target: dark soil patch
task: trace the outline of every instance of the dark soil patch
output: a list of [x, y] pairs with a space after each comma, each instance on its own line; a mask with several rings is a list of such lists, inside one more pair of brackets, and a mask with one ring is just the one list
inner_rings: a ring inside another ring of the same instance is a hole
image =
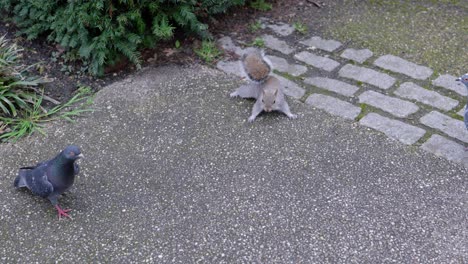
[[28, 65], [38, 64], [31, 74], [44, 77], [51, 80], [51, 82], [44, 85], [44, 93], [53, 98], [60, 101], [71, 97], [72, 93], [76, 90], [79, 85], [88, 85], [94, 89], [98, 89], [107, 83], [109, 80], [105, 78], [101, 79], [97, 79], [90, 76], [82, 75], [80, 76], [71, 74], [67, 74], [61, 70], [64, 63], [60, 61], [53, 62], [53, 52], [58, 52], [57, 48], [51, 45], [43, 38], [30, 41], [20, 36], [16, 36], [18, 30], [14, 24], [3, 21], [0, 21], [0, 35], [5, 35], [8, 39], [24, 49], [22, 53], [22, 59], [21, 64]]
[[[105, 75], [101, 77], [95, 77], [80, 71], [82, 64], [80, 61], [68, 61], [61, 56], [55, 55], [62, 53], [59, 46], [55, 46], [42, 37], [32, 40], [28, 40], [22, 36], [17, 36], [19, 31], [12, 22], [0, 21], [0, 36], [5, 36], [11, 41], [15, 43], [23, 49], [21, 63], [25, 65], [29, 65], [38, 64], [31, 69], [31, 75], [44, 77], [52, 81], [43, 85], [45, 94], [59, 101], [65, 101], [73, 96], [73, 93], [81, 86], [89, 86], [96, 91], [137, 71], [135, 65], [124, 60], [116, 65], [110, 66], [105, 69]], [[157, 48], [151, 49], [146, 49], [141, 51], [142, 61], [142, 68], [150, 65], [159, 66], [170, 63], [181, 64], [193, 63], [200, 60], [195, 55], [190, 47], [197, 41], [192, 37], [182, 37], [182, 34], [177, 33], [175, 39], [179, 39], [182, 48], [175, 50], [173, 42], [159, 43]]]

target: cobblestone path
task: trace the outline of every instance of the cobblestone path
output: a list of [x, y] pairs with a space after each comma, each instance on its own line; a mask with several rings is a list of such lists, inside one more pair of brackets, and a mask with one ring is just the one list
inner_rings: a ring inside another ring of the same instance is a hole
[[[440, 75], [428, 67], [416, 64], [399, 57], [389, 54], [377, 57], [371, 50], [347, 46], [336, 40], [324, 39], [319, 36], [310, 36], [297, 41], [289, 37], [294, 31], [294, 26], [282, 23], [277, 23], [262, 19], [264, 28], [271, 30], [271, 34], [266, 34], [262, 36], [267, 54], [274, 66], [275, 74], [283, 84], [287, 95], [332, 115], [356, 121], [361, 125], [379, 131], [396, 140], [408, 145], [414, 145], [443, 158], [468, 166], [468, 161], [464, 149], [464, 144], [468, 143], [468, 132], [465, 128], [462, 117], [466, 101], [467, 91], [463, 85], [455, 81], [456, 76], [446, 74]], [[227, 35], [217, 40], [222, 48], [239, 56], [243, 53], [242, 45]], [[217, 63], [217, 68], [227, 73], [243, 77], [237, 61], [224, 60]]]

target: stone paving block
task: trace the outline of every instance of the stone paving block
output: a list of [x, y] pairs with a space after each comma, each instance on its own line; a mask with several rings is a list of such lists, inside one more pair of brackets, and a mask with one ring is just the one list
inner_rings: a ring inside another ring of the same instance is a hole
[[229, 74], [233, 74], [237, 76], [242, 78], [246, 78], [247, 77], [244, 72], [245, 71], [241, 70], [241, 66], [239, 61], [219, 61], [216, 67], [220, 70], [224, 72]]
[[432, 82], [433, 85], [445, 88], [453, 91], [463, 96], [467, 96], [468, 92], [465, 86], [461, 82], [455, 81], [455, 79], [459, 78], [451, 75], [446, 74], [440, 76], [434, 80]]
[[340, 42], [333, 40], [327, 40], [317, 36], [314, 36], [307, 40], [301, 41], [299, 42], [302, 44], [324, 50], [330, 52], [334, 51], [342, 45]]
[[340, 81], [333, 79], [321, 77], [313, 77], [311, 78], [306, 78], [304, 81], [305, 83], [313, 85], [323, 89], [337, 93], [348, 97], [354, 95], [355, 92], [359, 90], [359, 87]]
[[358, 49], [354, 49], [348, 48], [350, 49], [346, 49], [340, 56], [343, 58], [355, 61], [359, 63], [363, 63], [365, 61], [369, 58], [373, 56], [373, 52], [368, 49], [362, 49], [356, 50]]
[[314, 67], [325, 70], [326, 71], [332, 71], [340, 65], [340, 63], [334, 60], [324, 57], [313, 54], [309, 52], [304, 51], [299, 53], [298, 53], [293, 57], [296, 59], [304, 62]]
[[239, 56], [243, 54], [243, 49], [235, 45], [231, 37], [227, 36], [226, 36], [219, 39], [218, 38], [218, 43], [223, 49], [228, 51], [233, 52]]
[[391, 55], [383, 55], [377, 59], [374, 63], [376, 66], [395, 72], [404, 74], [411, 77], [415, 79], [424, 80], [431, 76], [433, 72], [429, 67], [421, 66], [403, 59], [399, 57]]
[[286, 95], [294, 98], [299, 99], [303, 97], [305, 93], [305, 89], [299, 86], [299, 85], [292, 81], [276, 74], [273, 74], [273, 76], [277, 77], [279, 80], [284, 90], [283, 90]]
[[283, 36], [287, 36], [291, 34], [295, 31], [295, 28], [291, 25], [284, 23], [280, 23], [282, 22], [275, 24], [268, 24], [267, 27], [271, 29], [277, 34]]
[[436, 134], [434, 134], [425, 143], [421, 145], [421, 148], [438, 156], [446, 159], [452, 161], [459, 163], [463, 163], [464, 160], [467, 154], [464, 150], [464, 146], [461, 145], [453, 141], [446, 139], [446, 138]]
[[375, 86], [382, 89], [387, 89], [391, 87], [395, 83], [396, 79], [392, 77], [387, 74], [383, 73], [370, 69], [362, 67], [351, 65], [353, 64], [347, 64], [341, 68], [339, 72], [339, 76], [352, 79], [358, 81], [364, 82]]
[[468, 132], [465, 127], [464, 122], [450, 117], [436, 111], [432, 111], [421, 118], [420, 117], [420, 122], [425, 125], [432, 128], [439, 130], [450, 136], [460, 140], [464, 142], [468, 143]]
[[443, 110], [448, 111], [456, 107], [459, 103], [458, 101], [448, 97], [442, 95], [436, 92], [425, 89], [411, 82], [406, 82], [402, 84], [395, 92], [396, 95], [409, 99], [412, 99], [417, 101]]
[[262, 37], [265, 42], [265, 46], [271, 49], [276, 50], [284, 54], [288, 55], [294, 52], [295, 50], [293, 47], [289, 46], [286, 42], [275, 37], [271, 35], [263, 35]]
[[337, 98], [320, 94], [312, 94], [307, 98], [306, 103], [310, 105], [323, 110], [333, 115], [339, 116], [348, 119], [353, 120], [361, 113], [361, 108], [353, 105], [353, 104], [337, 99]]
[[297, 64], [289, 64], [287, 60], [283, 58], [274, 56], [267, 56], [268, 59], [272, 62], [273, 68], [281, 72], [285, 72], [293, 76], [298, 76], [303, 74], [307, 71], [307, 67]]
[[404, 118], [418, 111], [419, 107], [413, 103], [389, 96], [376, 92], [368, 90], [370, 91], [366, 91], [359, 96], [360, 103], [364, 103], [383, 110], [397, 117]]
[[408, 124], [400, 121], [388, 118], [375, 113], [369, 113], [358, 122], [362, 125], [369, 127], [379, 131], [385, 134], [389, 137], [398, 140], [403, 143], [409, 145], [413, 144], [423, 137], [426, 132], [424, 129], [414, 126]]
[[465, 112], [466, 105], [465, 103], [465, 107], [464, 107], [459, 111], [457, 113], [458, 115], [463, 117]]

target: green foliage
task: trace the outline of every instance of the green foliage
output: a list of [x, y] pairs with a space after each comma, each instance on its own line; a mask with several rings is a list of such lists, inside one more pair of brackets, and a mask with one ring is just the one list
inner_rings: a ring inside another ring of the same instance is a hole
[[255, 0], [250, 3], [250, 6], [255, 9], [261, 11], [268, 11], [272, 9], [272, 5], [266, 2], [264, 1], [266, 0]]
[[249, 27], [250, 31], [254, 32], [257, 31], [262, 28], [262, 24], [261, 21], [257, 20], [258, 21], [254, 21], [256, 22], [249, 25]]
[[41, 35], [45, 35], [49, 41], [59, 44], [69, 52], [75, 52], [81, 60], [89, 62], [87, 70], [96, 75], [103, 75], [105, 65], [113, 64], [125, 57], [139, 67], [140, 59], [139, 49], [145, 47], [155, 47], [158, 41], [165, 40], [172, 38], [175, 30], [179, 28], [187, 32], [196, 34], [204, 39], [210, 37], [207, 25], [201, 21], [212, 15], [225, 12], [229, 7], [244, 4], [245, 0], [203, 0], [199, 1], [191, 0], [165, 0], [153, 1], [149, 0], [131, 1], [126, 0], [66, 1], [18, 0], [0, 0], [0, 6], [12, 16], [16, 24], [29, 39], [33, 39]]
[[[34, 95], [32, 100], [33, 104], [32, 107], [28, 107], [18, 118], [0, 117], [0, 123], [8, 126], [12, 129], [8, 132], [0, 135], [0, 141], [10, 141], [14, 142], [25, 136], [30, 135], [36, 131], [44, 135], [45, 134], [42, 129], [43, 123], [61, 119], [71, 122], [74, 122], [72, 117], [80, 116], [83, 112], [93, 111], [90, 109], [84, 108], [92, 102], [92, 95], [90, 87], [82, 87], [78, 89], [77, 94], [64, 104], [60, 104], [48, 110], [43, 109], [41, 106], [43, 99], [43, 95]], [[77, 109], [66, 110], [80, 103], [81, 103]]]
[[361, 111], [357, 117], [356, 116], [355, 121], [359, 121], [361, 119], [368, 113], [369, 113], [369, 106], [367, 104], [361, 103], [360, 105]]
[[25, 73], [31, 67], [22, 66], [19, 61], [21, 49], [15, 44], [10, 44], [4, 37], [0, 37], [0, 115], [16, 116], [20, 110], [25, 108], [31, 103], [31, 99], [35, 93], [31, 86], [36, 86], [45, 80], [38, 78], [28, 78]]
[[213, 62], [221, 53], [220, 51], [212, 41], [202, 41], [201, 47], [200, 48], [195, 50], [195, 53], [206, 62], [209, 63]]
[[179, 40], [176, 40], [174, 46], [177, 50], [178, 49], [181, 47], [181, 44]]
[[[79, 115], [83, 112], [90, 110], [81, 108], [66, 111], [62, 111], [77, 103], [89, 100], [91, 92], [90, 88], [85, 87], [79, 89], [76, 95], [66, 103], [61, 104], [39, 92], [36, 86], [46, 81], [44, 79], [27, 76], [27, 70], [37, 65], [23, 66], [20, 61], [21, 53], [22, 50], [15, 44], [9, 43], [4, 37], [0, 37], [0, 141], [15, 141], [24, 136], [31, 134], [36, 131], [43, 133], [41, 129], [42, 123], [58, 119], [64, 119], [72, 122], [71, 117]], [[58, 105], [47, 111], [41, 106], [44, 99], [54, 102]]]
[[[191, 1], [192, 5], [196, 5], [197, 3], [200, 4], [199, 10], [204, 10], [210, 15], [222, 13], [226, 13], [227, 9], [233, 6], [244, 5], [245, 1], [246, 0], [203, 0], [199, 1]], [[180, 2], [180, 0], [173, 0], [169, 2]]]
[[305, 35], [307, 33], [308, 29], [308, 27], [304, 24], [301, 22], [295, 22], [293, 25], [296, 31], [298, 31], [300, 34]]
[[453, 118], [461, 121], [464, 121], [464, 117], [459, 115], [456, 113], [451, 112], [447, 114], [449, 115]]
[[258, 37], [256, 38], [255, 38], [253, 42], [249, 45], [254, 46], [261, 48], [265, 47], [265, 42], [262, 38]]

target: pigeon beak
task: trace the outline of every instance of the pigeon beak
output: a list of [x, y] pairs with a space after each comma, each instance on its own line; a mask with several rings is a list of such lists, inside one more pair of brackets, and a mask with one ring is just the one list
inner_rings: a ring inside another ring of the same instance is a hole
[[76, 156], [79, 158], [84, 158], [84, 155], [80, 153], [80, 154]]
[[461, 78], [457, 78], [456, 81], [461, 81]]

